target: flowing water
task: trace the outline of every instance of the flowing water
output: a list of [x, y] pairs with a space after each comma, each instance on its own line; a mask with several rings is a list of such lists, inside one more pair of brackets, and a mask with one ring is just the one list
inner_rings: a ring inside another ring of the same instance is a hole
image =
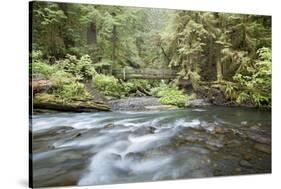
[[32, 116], [33, 151], [33, 172], [34, 186], [83, 185], [92, 185], [176, 179], [263, 173], [271, 173], [271, 113], [267, 111], [261, 111], [254, 109], [210, 106], [206, 108], [194, 108], [178, 110], [151, 112], [110, 112], [88, 113], [49, 113]]

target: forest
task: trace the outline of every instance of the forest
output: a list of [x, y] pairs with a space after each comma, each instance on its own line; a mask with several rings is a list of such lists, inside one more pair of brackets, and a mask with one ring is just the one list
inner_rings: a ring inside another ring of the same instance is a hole
[[271, 173], [271, 93], [272, 89], [271, 16], [149, 8], [46, 2], [30, 2], [29, 90], [30, 94], [30, 167], [31, 187], [110, 184], [221, 176]]
[[[175, 10], [80, 4], [73, 4], [46, 2], [32, 2], [31, 20], [30, 76], [32, 81], [34, 106], [40, 108], [46, 106], [51, 108], [59, 104], [94, 106], [101, 110], [108, 109], [105, 101], [135, 96], [154, 96], [158, 98], [161, 104], [171, 105], [181, 107], [187, 107], [190, 100], [197, 99], [205, 99], [213, 104], [231, 106], [245, 106], [271, 109], [271, 17], [267, 16]], [[126, 79], [126, 73], [144, 69], [150, 69], [153, 76], [155, 69], [163, 73], [170, 70], [173, 77], [169, 78], [139, 76], [135, 77], [133, 73]], [[119, 69], [121, 76], [116, 78], [116, 73]]]

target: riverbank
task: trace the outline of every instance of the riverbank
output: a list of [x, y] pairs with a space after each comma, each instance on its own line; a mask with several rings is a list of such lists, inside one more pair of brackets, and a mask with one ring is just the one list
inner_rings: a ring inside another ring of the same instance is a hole
[[[148, 96], [145, 97], [130, 97], [119, 99], [114, 100], [110, 100], [103, 102], [102, 103], [99, 107], [99, 109], [95, 107], [91, 107], [76, 106], [65, 105], [47, 104], [34, 105], [34, 112], [37, 113], [51, 112], [55, 110], [59, 112], [61, 111], [64, 112], [87, 112], [108, 111], [154, 111], [169, 110], [186, 108], [195, 107], [203, 107], [213, 105], [207, 101], [203, 99], [196, 99], [190, 100], [185, 103], [185, 106], [180, 108], [176, 106], [172, 105], [166, 105], [162, 104], [159, 102], [159, 98]], [[106, 106], [102, 106], [102, 104], [106, 104]]]
[[160, 103], [159, 98], [155, 97], [147, 96], [141, 97], [128, 97], [119, 99], [111, 100], [105, 100], [99, 103], [99, 104], [91, 102], [87, 103], [84, 102], [84, 104], [93, 104], [96, 106], [83, 106], [83, 104], [71, 105], [65, 104], [67, 105], [57, 104], [46, 104], [34, 105], [34, 113], [38, 113], [51, 112], [55, 111], [56, 112], [88, 112], [111, 111], [137, 111], [135, 112], [144, 111], [154, 111], [171, 110], [175, 109], [194, 108], [194, 107], [201, 108], [199, 107], [218, 106], [231, 107], [252, 108], [256, 109], [256, 107], [248, 105], [240, 105], [233, 103], [212, 103], [211, 100], [202, 98], [196, 99], [187, 100], [184, 107], [178, 107], [174, 105], [165, 105]]
[[[111, 107], [111, 111], [155, 111], [166, 110], [179, 109], [179, 107], [172, 105], [164, 105], [160, 103], [159, 98], [153, 97], [131, 97], [127, 98], [108, 101]], [[191, 100], [186, 101], [185, 106], [180, 108], [198, 107], [202, 107], [209, 106], [212, 104], [203, 99], [193, 99]]]
[[173, 109], [177, 108], [202, 107], [212, 105], [227, 106], [250, 107], [265, 108], [270, 109], [270, 106], [257, 105], [251, 101], [236, 100], [228, 95], [230, 89], [227, 88], [231, 82], [222, 81], [218, 82], [200, 82], [200, 87], [198, 86], [195, 90], [189, 81], [186, 87], [180, 84], [169, 83], [168, 81], [138, 80], [122, 81], [110, 76], [100, 74], [96, 74], [93, 79], [88, 79], [81, 81], [68, 84], [60, 85], [58, 83], [43, 77], [34, 78], [30, 84], [31, 90], [33, 90], [33, 107], [37, 113], [37, 109], [52, 110], [70, 112], [86, 112], [109, 111], [149, 111]]

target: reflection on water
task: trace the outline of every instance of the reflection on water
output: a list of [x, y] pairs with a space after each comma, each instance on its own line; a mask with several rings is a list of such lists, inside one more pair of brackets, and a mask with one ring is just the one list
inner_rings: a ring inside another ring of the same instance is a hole
[[148, 181], [171, 179], [204, 177], [220, 175], [227, 175], [261, 173], [271, 172], [271, 113], [252, 109], [217, 107], [200, 108], [155, 112], [110, 112], [88, 113], [59, 113], [34, 115], [32, 122], [33, 140], [34, 182], [35, 186], [74, 185], [88, 185]]

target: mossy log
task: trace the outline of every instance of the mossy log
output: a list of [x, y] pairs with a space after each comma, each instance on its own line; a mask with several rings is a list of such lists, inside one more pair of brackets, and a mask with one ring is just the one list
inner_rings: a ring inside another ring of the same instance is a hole
[[78, 102], [72, 103], [63, 103], [45, 102], [34, 102], [33, 104], [33, 108], [36, 109], [44, 109], [61, 111], [76, 112], [89, 112], [106, 111], [110, 111], [110, 107], [108, 105], [104, 104], [96, 103], [92, 102], [88, 102], [82, 103], [81, 102], [77, 103]]

